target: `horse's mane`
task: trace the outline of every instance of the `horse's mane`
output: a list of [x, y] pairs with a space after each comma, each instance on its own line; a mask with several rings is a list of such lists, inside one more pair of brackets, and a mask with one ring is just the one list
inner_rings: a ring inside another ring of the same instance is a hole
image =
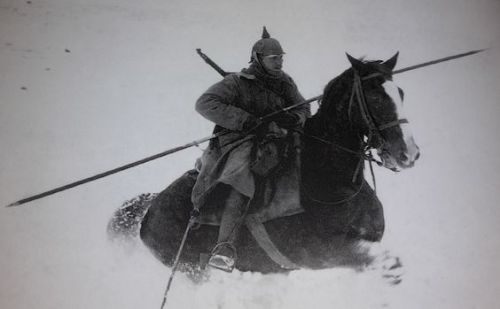
[[347, 88], [351, 86], [352, 81], [353, 71], [351, 67], [341, 74], [333, 79], [325, 86], [323, 94], [323, 98], [321, 99], [319, 108], [317, 113], [317, 117], [322, 118], [330, 118], [336, 116], [340, 106], [337, 103], [345, 99], [350, 95], [350, 91], [346, 91]]

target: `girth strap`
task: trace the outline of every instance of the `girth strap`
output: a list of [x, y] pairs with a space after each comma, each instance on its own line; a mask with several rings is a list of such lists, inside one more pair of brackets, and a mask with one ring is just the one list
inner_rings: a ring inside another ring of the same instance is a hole
[[278, 264], [281, 268], [290, 270], [299, 269], [300, 267], [291, 261], [285, 256], [281, 253], [270, 238], [263, 224], [258, 220], [256, 216], [252, 215], [247, 215], [245, 222], [250, 232], [259, 245], [274, 262]]

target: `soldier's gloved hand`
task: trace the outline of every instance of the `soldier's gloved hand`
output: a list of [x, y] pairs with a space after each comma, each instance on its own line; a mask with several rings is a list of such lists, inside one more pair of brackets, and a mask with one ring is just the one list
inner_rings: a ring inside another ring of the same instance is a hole
[[300, 118], [297, 114], [289, 112], [283, 112], [273, 117], [273, 121], [274, 121], [281, 127], [287, 129], [295, 128], [301, 124]]
[[242, 130], [243, 132], [252, 131], [256, 129], [264, 123], [258, 118], [256, 117], [249, 117], [245, 122], [242, 127]]

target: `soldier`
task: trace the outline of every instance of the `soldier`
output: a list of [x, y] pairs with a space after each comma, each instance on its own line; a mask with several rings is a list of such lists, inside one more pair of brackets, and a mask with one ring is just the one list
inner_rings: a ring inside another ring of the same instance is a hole
[[218, 241], [212, 252], [208, 264], [212, 267], [231, 272], [235, 265], [237, 252], [235, 246], [239, 231], [247, 215], [253, 215], [262, 222], [272, 219], [301, 212], [299, 188], [299, 178], [300, 162], [297, 150], [300, 137], [297, 132], [301, 130], [310, 112], [309, 106], [305, 105], [279, 114], [270, 121], [263, 123], [260, 117], [284, 108], [304, 101], [293, 80], [282, 69], [284, 51], [279, 42], [270, 36], [264, 26], [262, 37], [252, 47], [250, 66], [238, 73], [230, 74], [207, 90], [196, 102], [196, 110], [203, 116], [216, 124], [214, 133], [225, 129], [229, 132], [211, 141], [201, 158], [200, 172], [193, 190], [192, 199], [195, 208], [200, 210], [199, 224], [220, 225]]

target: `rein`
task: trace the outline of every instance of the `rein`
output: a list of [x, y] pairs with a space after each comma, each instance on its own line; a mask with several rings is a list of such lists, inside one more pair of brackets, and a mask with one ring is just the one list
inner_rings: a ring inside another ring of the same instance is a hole
[[313, 135], [305, 134], [307, 133], [301, 133], [305, 136], [314, 139], [323, 143], [334, 147], [359, 157], [365, 160], [374, 162], [381, 167], [383, 163], [372, 156], [362, 151], [356, 151], [340, 145], [336, 143], [329, 141]]

